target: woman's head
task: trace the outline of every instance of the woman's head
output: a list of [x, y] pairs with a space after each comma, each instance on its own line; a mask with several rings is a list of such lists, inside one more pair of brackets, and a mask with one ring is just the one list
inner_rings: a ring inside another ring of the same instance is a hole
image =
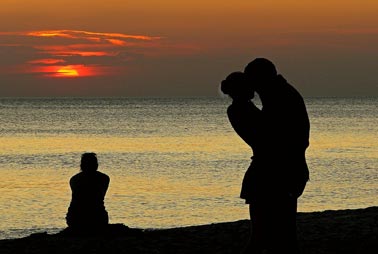
[[98, 162], [97, 157], [95, 153], [83, 153], [81, 159], [81, 166], [80, 164], [81, 171], [85, 172], [96, 171], [98, 168]]
[[252, 99], [254, 95], [254, 91], [253, 90], [249, 85], [245, 75], [243, 72], [234, 72], [232, 73], [226, 77], [226, 79], [221, 82], [221, 91], [225, 94], [229, 95], [232, 99]]

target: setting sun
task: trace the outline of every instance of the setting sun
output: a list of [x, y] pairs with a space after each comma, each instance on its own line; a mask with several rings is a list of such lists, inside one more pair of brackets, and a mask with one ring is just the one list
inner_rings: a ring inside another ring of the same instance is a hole
[[79, 76], [79, 72], [74, 68], [71, 66], [65, 66], [57, 70], [55, 77], [77, 77]]

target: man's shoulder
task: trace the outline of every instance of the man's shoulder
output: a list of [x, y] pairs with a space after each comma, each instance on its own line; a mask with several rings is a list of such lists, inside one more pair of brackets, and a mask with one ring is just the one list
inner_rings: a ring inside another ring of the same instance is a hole
[[98, 176], [99, 177], [105, 180], [109, 181], [110, 179], [110, 177], [106, 174], [99, 171], [96, 171], [96, 173]]
[[80, 172], [76, 174], [71, 177], [71, 181], [73, 179], [77, 179], [81, 177], [82, 177], [83, 173], [84, 172]]
[[80, 172], [76, 174], [70, 178], [70, 184], [73, 184], [79, 181], [80, 181], [80, 180], [83, 176], [82, 177], [83, 173], [84, 172]]
[[281, 75], [278, 75], [277, 77], [277, 81], [280, 85], [281, 90], [280, 93], [284, 93], [286, 97], [287, 96], [293, 99], [300, 100], [304, 101], [303, 100], [303, 98], [299, 91]]

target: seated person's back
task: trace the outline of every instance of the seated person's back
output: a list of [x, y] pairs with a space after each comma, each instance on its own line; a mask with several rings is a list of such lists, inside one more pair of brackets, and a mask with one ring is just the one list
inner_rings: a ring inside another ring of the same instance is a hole
[[72, 197], [69, 209], [66, 217], [67, 225], [72, 228], [81, 230], [101, 228], [108, 225], [108, 214], [105, 209], [104, 202], [105, 195], [107, 191], [110, 180], [106, 174], [97, 171], [98, 165], [96, 154], [92, 153], [83, 153], [81, 161], [81, 172], [73, 176], [70, 180], [70, 185], [72, 192]]

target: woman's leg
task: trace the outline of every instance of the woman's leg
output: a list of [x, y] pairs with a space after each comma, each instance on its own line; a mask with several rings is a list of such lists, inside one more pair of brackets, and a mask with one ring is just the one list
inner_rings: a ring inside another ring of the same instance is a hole
[[264, 225], [264, 214], [263, 207], [261, 207], [257, 202], [249, 205], [250, 219], [251, 222], [250, 227], [250, 233], [249, 240], [246, 246], [242, 252], [244, 254], [258, 254], [262, 253], [263, 248], [265, 240], [264, 239], [266, 234]]

